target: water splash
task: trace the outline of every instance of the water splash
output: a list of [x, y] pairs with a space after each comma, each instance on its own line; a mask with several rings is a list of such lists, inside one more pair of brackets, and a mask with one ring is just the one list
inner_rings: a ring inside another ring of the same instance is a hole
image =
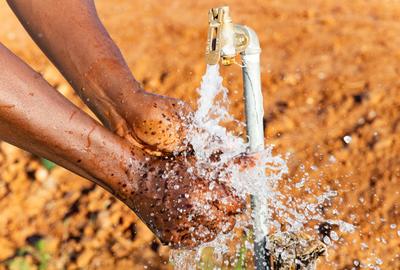
[[[219, 73], [219, 65], [208, 65], [199, 90], [198, 108], [194, 116], [194, 125], [188, 135], [188, 141], [193, 147], [197, 160], [197, 167], [206, 167], [214, 171], [220, 170], [225, 164], [229, 163], [230, 165], [225, 172], [230, 175], [231, 184], [240, 196], [244, 197], [248, 195], [253, 195], [261, 199], [267, 199], [271, 197], [271, 190], [287, 171], [286, 161], [279, 156], [273, 156], [272, 151], [274, 147], [270, 146], [255, 155], [255, 166], [246, 170], [242, 170], [240, 164], [235, 164], [230, 162], [241, 154], [246, 152], [249, 144], [241, 137], [234, 134], [225, 128], [221, 123], [232, 121], [244, 127], [244, 124], [236, 120], [229, 114], [228, 109], [229, 104], [228, 95], [228, 90], [221, 85], [223, 80]], [[218, 160], [213, 160], [214, 154], [218, 154]], [[268, 174], [260, 174], [260, 171], [264, 172], [268, 170]]]
[[203, 78], [198, 92], [200, 96], [198, 100], [198, 108], [194, 116], [194, 123], [188, 137], [188, 141], [192, 145], [199, 163], [203, 164], [210, 162], [210, 158], [217, 152], [221, 154], [219, 157], [219, 164], [223, 164], [232, 158], [246, 151], [247, 145], [242, 138], [234, 135], [221, 125], [222, 122], [234, 120], [227, 110], [229, 102], [227, 89], [222, 86], [223, 79], [219, 74], [219, 65], [209, 65]]
[[[251, 195], [257, 198], [266, 205], [263, 211], [258, 213], [261, 217], [261, 231], [266, 235], [272, 231], [277, 232], [282, 230], [295, 232], [301, 231], [308, 222], [314, 220], [338, 225], [342, 231], [352, 231], [354, 226], [342, 221], [325, 219], [318, 206], [325, 201], [329, 200], [337, 195], [336, 191], [328, 190], [323, 194], [314, 196], [314, 202], [304, 201], [284, 195], [277, 190], [280, 181], [288, 171], [285, 159], [278, 155], [273, 155], [273, 146], [268, 146], [262, 151], [254, 155], [255, 165], [245, 169], [232, 161], [241, 154], [246, 152], [248, 144], [244, 139], [227, 129], [224, 124], [228, 122], [233, 122], [242, 129], [245, 125], [232, 117], [228, 111], [229, 102], [227, 89], [223, 87], [218, 65], [208, 65], [200, 86], [198, 90], [199, 96], [197, 109], [194, 115], [194, 123], [187, 135], [188, 142], [193, 148], [197, 160], [196, 169], [210, 176], [214, 173], [230, 179], [229, 183], [240, 197], [245, 198]], [[228, 252], [228, 242], [236, 237], [233, 232], [224, 235], [220, 234], [214, 241], [200, 245], [195, 251], [172, 251], [171, 257], [176, 269], [196, 269], [196, 262], [200, 259], [202, 248], [213, 246], [217, 259], [221, 260], [222, 254]], [[247, 232], [252, 223], [252, 219], [244, 215], [238, 219], [236, 226]], [[303, 178], [295, 188], [301, 188], [306, 184], [307, 178]], [[246, 242], [247, 248], [252, 248], [251, 242]]]

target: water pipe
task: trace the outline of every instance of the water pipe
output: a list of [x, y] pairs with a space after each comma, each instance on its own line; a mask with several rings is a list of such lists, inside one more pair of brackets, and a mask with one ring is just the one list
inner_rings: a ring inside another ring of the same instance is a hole
[[[235, 57], [240, 53], [242, 60], [242, 67], [244, 91], [247, 136], [249, 141], [249, 152], [252, 153], [260, 151], [264, 149], [263, 104], [263, 100], [261, 88], [260, 69], [260, 55], [261, 51], [258, 38], [255, 32], [250, 28], [243, 25], [233, 24], [229, 12], [229, 7], [212, 8], [209, 12], [209, 27], [206, 51], [206, 61], [208, 65], [217, 65], [220, 61], [224, 65], [232, 65], [235, 61]], [[260, 270], [270, 269], [267, 260], [267, 253], [265, 245], [266, 227], [265, 221], [266, 203], [261, 201], [253, 196], [252, 200], [253, 220], [255, 240], [254, 249], [255, 269]]]
[[[257, 152], [264, 149], [263, 102], [260, 74], [260, 55], [261, 51], [257, 34], [250, 28], [243, 25], [233, 24], [229, 12], [229, 7], [223, 6], [209, 10], [209, 25], [206, 52], [206, 61], [208, 65], [215, 65], [220, 62], [224, 65], [230, 65], [234, 63], [237, 55], [241, 55], [244, 92], [247, 136], [249, 143], [249, 153]], [[316, 269], [317, 258], [326, 254], [326, 247], [320, 240], [315, 240], [305, 233], [276, 233], [268, 236], [268, 224], [266, 224], [267, 208], [266, 202], [252, 196], [252, 215], [255, 239], [254, 244], [254, 265], [256, 270], [310, 269]], [[282, 258], [281, 253], [285, 253], [287, 255]], [[260, 174], [265, 173], [260, 170]]]

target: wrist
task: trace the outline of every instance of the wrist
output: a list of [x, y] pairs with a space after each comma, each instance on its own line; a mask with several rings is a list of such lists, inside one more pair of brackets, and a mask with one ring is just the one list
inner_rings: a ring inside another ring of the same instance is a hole
[[125, 105], [131, 101], [140, 99], [144, 92], [139, 83], [137, 82], [124, 62], [114, 58], [103, 58], [95, 61], [83, 74], [84, 77], [82, 91], [83, 98], [85, 102], [95, 113], [105, 125], [114, 129], [123, 121], [125, 112], [124, 109]]
[[138, 93], [143, 92], [139, 83], [135, 79], [126, 64], [121, 60], [114, 58], [101, 58], [94, 61], [88, 68], [86, 72], [84, 72], [84, 81], [87, 87], [94, 89], [94, 92], [102, 91], [107, 97], [114, 101], [118, 101], [125, 93], [129, 92]]

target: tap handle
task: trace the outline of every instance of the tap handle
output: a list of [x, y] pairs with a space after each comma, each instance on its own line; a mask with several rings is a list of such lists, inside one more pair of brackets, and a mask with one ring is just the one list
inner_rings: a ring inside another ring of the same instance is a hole
[[229, 7], [220, 7], [218, 8], [213, 8], [209, 10], [209, 21], [208, 34], [206, 50], [206, 61], [208, 65], [213, 65], [218, 64], [221, 54], [221, 39], [222, 27], [226, 18], [227, 14], [229, 19]]
[[223, 6], [224, 7], [213, 8], [209, 10], [209, 22], [207, 43], [205, 56], [207, 65], [216, 65], [221, 60], [222, 65], [229, 65], [235, 62], [235, 58], [238, 54], [243, 52], [249, 44], [249, 38], [244, 30], [244, 26], [233, 24], [229, 12], [229, 7]]

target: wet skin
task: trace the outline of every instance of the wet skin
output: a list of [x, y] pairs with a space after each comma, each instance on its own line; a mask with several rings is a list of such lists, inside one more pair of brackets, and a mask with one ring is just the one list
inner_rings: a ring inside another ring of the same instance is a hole
[[136, 145], [163, 152], [171, 152], [184, 149], [181, 138], [184, 138], [184, 130], [181, 125], [186, 123], [186, 119], [176, 116], [184, 110], [184, 115], [192, 109], [181, 101], [168, 97], [148, 93], [143, 90], [130, 71], [120, 51], [108, 34], [98, 17], [92, 0], [7, 0], [10, 6], [32, 38], [71, 84], [82, 99], [96, 115], [104, 125], [121, 136], [126, 138]]
[[[105, 126], [101, 125], [75, 106], [49, 85], [42, 77], [0, 44], [0, 138], [21, 148], [51, 160], [68, 169], [100, 185], [129, 206], [153, 231], [163, 243], [176, 247], [194, 247], [202, 242], [212, 240], [220, 231], [227, 232], [232, 228], [235, 221], [235, 215], [242, 208], [241, 200], [234, 196], [229, 188], [217, 179], [206, 179], [198, 176], [196, 172], [188, 173], [188, 168], [192, 167], [195, 159], [181, 155], [170, 154], [185, 151], [183, 140], [186, 126], [190, 120], [190, 108], [179, 100], [151, 94], [142, 90], [130, 72], [121, 54], [99, 21], [92, 1], [76, 0], [65, 1], [51, 0], [8, 0], [10, 5], [32, 37], [67, 79], [82, 98], [95, 113]], [[215, 186], [210, 190], [211, 180]]]

